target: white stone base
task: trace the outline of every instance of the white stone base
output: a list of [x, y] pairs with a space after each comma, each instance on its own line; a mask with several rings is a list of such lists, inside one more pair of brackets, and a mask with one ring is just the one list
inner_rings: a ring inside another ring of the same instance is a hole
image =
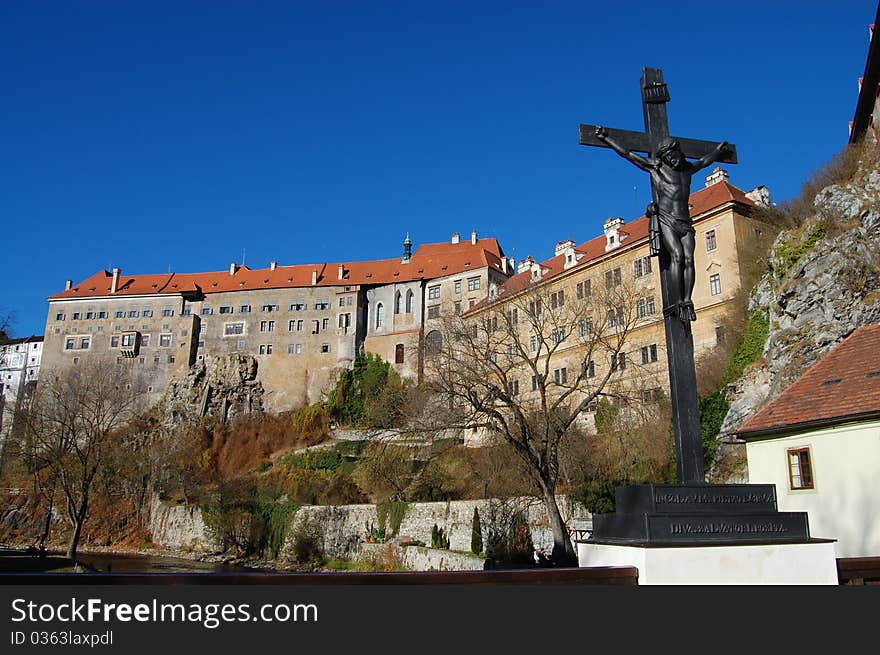
[[682, 547], [655, 547], [578, 543], [579, 567], [614, 566], [635, 566], [639, 572], [638, 584], [643, 585], [838, 585], [838, 579], [834, 541], [824, 541], [798, 544], [741, 545]]

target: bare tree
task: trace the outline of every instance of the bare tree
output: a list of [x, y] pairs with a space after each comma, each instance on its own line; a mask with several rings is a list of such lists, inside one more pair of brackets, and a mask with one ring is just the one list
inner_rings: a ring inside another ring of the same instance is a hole
[[608, 288], [597, 289], [590, 295], [588, 286], [582, 287], [579, 300], [548, 285], [535, 285], [513, 296], [500, 298], [461, 317], [446, 319], [443, 329], [426, 335], [428, 382], [439, 398], [425, 415], [439, 427], [471, 430], [479, 426], [509, 443], [525, 463], [529, 473], [541, 491], [554, 539], [552, 558], [555, 565], [576, 566], [576, 556], [555, 496], [560, 472], [559, 447], [565, 435], [588, 417], [601, 397], [623, 405], [632, 400], [634, 378], [641, 381], [640, 362], [626, 354], [627, 340], [640, 320], [636, 309], [639, 292], [612, 277]]
[[103, 467], [109, 466], [113, 443], [123, 438], [129, 422], [134, 417], [139, 406], [138, 388], [127, 369], [107, 363], [97, 362], [73, 366], [61, 372], [50, 372], [42, 378], [27, 416], [27, 436], [34, 469], [45, 471], [48, 478], [57, 481], [72, 530], [67, 552], [67, 558], [75, 559], [85, 521], [88, 515], [93, 484]]

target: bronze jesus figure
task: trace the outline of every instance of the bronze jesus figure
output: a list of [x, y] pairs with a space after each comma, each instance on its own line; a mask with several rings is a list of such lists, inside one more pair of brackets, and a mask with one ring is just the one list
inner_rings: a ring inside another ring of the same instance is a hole
[[643, 157], [626, 149], [609, 137], [605, 128], [597, 125], [595, 136], [618, 154], [651, 175], [654, 200], [646, 210], [651, 226], [652, 255], [657, 253], [657, 232], [670, 260], [669, 271], [675, 286], [674, 291], [676, 302], [669, 309], [677, 314], [682, 321], [692, 321], [696, 319], [692, 299], [695, 277], [694, 263], [695, 233], [690, 216], [688, 204], [692, 175], [716, 161], [723, 156], [728, 147], [728, 142], [721, 142], [710, 152], [692, 163], [688, 162], [677, 140], [668, 138], [662, 141], [653, 157]]

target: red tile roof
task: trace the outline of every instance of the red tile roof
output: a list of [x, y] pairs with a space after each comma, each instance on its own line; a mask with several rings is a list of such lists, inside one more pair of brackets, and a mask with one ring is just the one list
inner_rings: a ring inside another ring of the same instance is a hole
[[739, 429], [738, 433], [745, 438], [775, 433], [788, 432], [801, 428], [825, 425], [874, 416], [880, 417], [880, 324], [873, 324], [858, 329], [806, 371], [779, 395], [764, 406]]
[[[743, 191], [723, 181], [693, 193], [690, 197], [691, 216], [696, 217], [731, 201], [749, 205], [755, 204]], [[581, 256], [577, 265], [571, 268], [580, 268], [605, 255], [606, 237], [602, 235], [575, 247], [575, 252]], [[648, 219], [644, 215], [620, 227], [619, 231], [629, 235], [621, 247], [625, 248], [648, 237]], [[510, 277], [499, 290], [499, 296], [508, 296], [528, 288], [531, 280], [531, 272], [527, 270]], [[543, 270], [542, 281], [547, 280], [564, 271], [564, 255], [559, 255], [540, 263]], [[491, 304], [492, 299], [485, 299], [469, 311], [474, 311]]]
[[[417, 248], [408, 264], [401, 263], [401, 258], [360, 262], [313, 264], [278, 266], [274, 269], [252, 269], [245, 266], [238, 267], [232, 276], [228, 270], [202, 273], [182, 273], [135, 275], [120, 275], [116, 293], [111, 294], [112, 273], [101, 271], [68, 290], [50, 296], [51, 300], [114, 296], [126, 296], [156, 294], [175, 294], [191, 291], [207, 294], [243, 290], [282, 288], [311, 287], [313, 271], [317, 273], [317, 287], [381, 284], [437, 278], [487, 267], [502, 271], [501, 260], [504, 254], [495, 238], [483, 238], [472, 244], [469, 239], [456, 243], [441, 243], [425, 244]], [[338, 269], [341, 264], [343, 268], [343, 279], [339, 280]]]

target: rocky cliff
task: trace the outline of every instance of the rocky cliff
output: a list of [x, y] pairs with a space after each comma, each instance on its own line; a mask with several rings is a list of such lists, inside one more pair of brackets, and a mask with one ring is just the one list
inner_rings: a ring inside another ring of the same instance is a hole
[[174, 423], [180, 419], [211, 416], [223, 421], [236, 416], [262, 412], [263, 406], [263, 387], [256, 379], [258, 363], [255, 357], [244, 354], [231, 354], [200, 361], [189, 368], [183, 376], [170, 382], [163, 400], [163, 410], [167, 421]]
[[809, 216], [796, 227], [781, 232], [773, 244], [767, 270], [750, 296], [749, 311], [765, 312], [769, 319], [769, 332], [761, 360], [747, 369], [741, 378], [726, 388], [730, 408], [721, 429], [721, 437], [730, 447], [736, 430], [759, 407], [777, 395], [802, 373], [858, 327], [880, 321], [880, 173], [875, 164], [863, 164], [848, 182], [826, 186], [816, 194]]

